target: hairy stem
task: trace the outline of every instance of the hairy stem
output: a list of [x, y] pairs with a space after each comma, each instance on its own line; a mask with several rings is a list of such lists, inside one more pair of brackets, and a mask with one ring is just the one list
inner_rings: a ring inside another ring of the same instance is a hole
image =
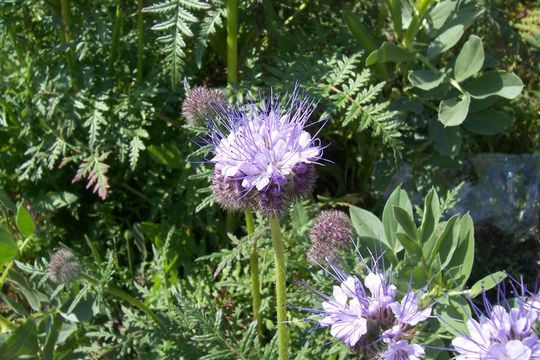
[[253, 235], [255, 231], [253, 215], [250, 210], [245, 210], [246, 226], [248, 235], [252, 237], [252, 245], [250, 253], [250, 261], [251, 283], [252, 293], [253, 313], [253, 317], [257, 322], [257, 331], [259, 336], [262, 336], [262, 324], [260, 316], [261, 298], [260, 290], [259, 273], [259, 269], [257, 247], [257, 239]]
[[143, 11], [142, 13], [143, 5], [143, 0], [137, 0], [137, 71], [136, 75], [137, 77], [137, 81], [140, 82], [143, 80], [143, 37], [144, 33], [143, 20]]
[[[126, 302], [139, 309], [157, 323], [158, 326], [165, 328], [165, 327], [161, 320], [145, 305], [137, 299], [128, 293], [118, 288], [111, 285], [106, 285], [108, 286], [104, 288], [105, 292], [118, 298]], [[96, 286], [98, 285], [98, 281], [86, 274], [81, 274], [81, 277], [92, 285]]]
[[238, 33], [238, 0], [226, 0], [227, 20], [227, 79], [229, 84], [238, 84], [238, 53], [237, 49]]
[[278, 348], [279, 360], [285, 360], [288, 356], [287, 350], [288, 344], [288, 335], [285, 320], [286, 322], [286, 269], [284, 253], [284, 248], [281, 233], [279, 220], [276, 214], [272, 214], [269, 219], [270, 223], [274, 251], [275, 261], [276, 304], [277, 314]]

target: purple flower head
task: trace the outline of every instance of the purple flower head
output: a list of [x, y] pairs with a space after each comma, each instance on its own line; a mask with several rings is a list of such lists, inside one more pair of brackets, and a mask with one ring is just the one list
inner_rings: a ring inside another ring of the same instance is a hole
[[336, 210], [325, 210], [320, 213], [315, 220], [309, 234], [311, 242], [311, 246], [308, 251], [307, 255], [310, 260], [316, 263], [326, 259], [334, 260], [340, 248], [347, 244], [350, 244], [353, 236], [352, 224], [347, 214], [342, 211]]
[[202, 86], [196, 86], [188, 93], [182, 105], [182, 114], [185, 118], [188, 124], [195, 126], [203, 126], [209, 123], [209, 118], [215, 114], [215, 109], [226, 107], [228, 100], [222, 90], [214, 88], [209, 88]]
[[[452, 344], [457, 355], [455, 359], [518, 359], [522, 360], [535, 359], [540, 359], [540, 343], [536, 328], [539, 324], [538, 311], [536, 307], [537, 297], [528, 295], [523, 284], [519, 284], [521, 288], [516, 298], [516, 305], [512, 306], [505, 300], [503, 304], [491, 305], [484, 293], [484, 305], [485, 311], [481, 312], [477, 309], [478, 320], [471, 318], [466, 323], [468, 333], [464, 333], [452, 340]], [[500, 284], [498, 288], [499, 294], [504, 294], [504, 287]]]
[[314, 185], [316, 176], [314, 167], [322, 158], [322, 148], [319, 140], [315, 138], [307, 131], [308, 121], [315, 108], [315, 104], [307, 98], [300, 98], [296, 88], [287, 101], [274, 96], [262, 106], [248, 104], [238, 109], [225, 109], [222, 121], [214, 126], [212, 134], [213, 157], [210, 161], [215, 164], [215, 171], [223, 176], [225, 180], [232, 179], [240, 184], [242, 196], [250, 198], [249, 205], [264, 213], [278, 212], [286, 208], [290, 202], [310, 193]]
[[[418, 345], [410, 345], [406, 342], [400, 342], [404, 337], [409, 336], [411, 330], [420, 323], [428, 319], [432, 309], [421, 307], [417, 293], [410, 291], [398, 302], [396, 301], [397, 293], [397, 288], [392, 282], [392, 268], [386, 270], [380, 266], [379, 261], [374, 259], [370, 267], [361, 257], [366, 273], [363, 279], [357, 276], [348, 274], [329, 261], [330, 273], [340, 284], [333, 287], [332, 295], [326, 295], [315, 290], [323, 299], [322, 309], [310, 310], [323, 316], [317, 325], [321, 327], [330, 327], [330, 334], [358, 352], [363, 351], [368, 358], [375, 356], [394, 359], [416, 359], [423, 356], [423, 349]], [[399, 357], [406, 353], [408, 357]], [[387, 350], [388, 357], [383, 354]]]
[[60, 249], [53, 254], [49, 262], [47, 272], [50, 279], [54, 282], [58, 284], [63, 283], [68, 283], [78, 278], [80, 274], [81, 270], [81, 265], [77, 258], [70, 250], [64, 249]]
[[388, 350], [383, 353], [380, 360], [418, 360], [424, 357], [425, 355], [424, 349], [418, 344], [409, 344], [406, 340], [402, 340], [392, 343], [388, 346]]

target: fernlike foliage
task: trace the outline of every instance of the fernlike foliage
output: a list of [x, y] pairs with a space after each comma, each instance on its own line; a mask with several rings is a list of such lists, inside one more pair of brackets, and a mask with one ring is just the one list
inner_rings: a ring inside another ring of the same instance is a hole
[[[177, 85], [180, 79], [181, 71], [184, 63], [186, 42], [188, 37], [193, 37], [192, 24], [199, 20], [193, 11], [202, 10], [206, 10], [211, 7], [208, 3], [196, 0], [171, 0], [163, 2], [157, 3], [144, 9], [145, 12], [157, 14], [165, 19], [152, 26], [152, 30], [165, 33], [156, 39], [163, 45], [161, 50], [165, 56], [164, 60], [165, 66], [170, 72], [171, 80], [173, 88]], [[210, 24], [206, 24], [205, 33], [208, 34], [213, 31], [216, 14]], [[206, 41], [207, 40], [203, 40], [203, 47]], [[216, 18], [220, 18], [219, 12]]]

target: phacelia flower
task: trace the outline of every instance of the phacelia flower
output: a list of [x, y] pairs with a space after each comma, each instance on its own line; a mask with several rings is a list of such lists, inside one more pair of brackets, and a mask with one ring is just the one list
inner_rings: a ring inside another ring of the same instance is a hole
[[[239, 207], [245, 206], [253, 208], [267, 214], [284, 210], [291, 202], [310, 193], [314, 185], [316, 176], [314, 166], [321, 160], [322, 150], [319, 140], [315, 138], [307, 131], [308, 121], [314, 110], [315, 104], [307, 98], [300, 98], [296, 89], [286, 102], [274, 95], [261, 106], [252, 103], [245, 105], [238, 109], [228, 109], [212, 130], [213, 157], [210, 161], [215, 164], [215, 177], [224, 177], [219, 181], [229, 183], [234, 182], [233, 196], [243, 198], [242, 203]], [[216, 200], [232, 198], [223, 194], [217, 194]], [[231, 207], [226, 204], [221, 204], [226, 207]]]
[[[521, 283], [521, 292], [516, 298], [516, 305], [511, 308], [507, 302], [503, 304], [491, 305], [484, 293], [484, 304], [485, 312], [480, 312], [477, 308], [478, 319], [469, 319], [466, 324], [468, 332], [453, 339], [452, 344], [457, 355], [455, 359], [461, 360], [470, 359], [503, 359], [518, 360], [540, 359], [540, 341], [537, 330], [540, 322], [538, 315], [538, 309], [535, 305], [537, 301], [535, 296], [527, 297], [525, 287]], [[500, 294], [503, 288], [500, 284], [498, 288]]]
[[48, 265], [47, 273], [50, 279], [54, 282], [59, 284], [62, 283], [67, 283], [79, 277], [81, 271], [81, 267], [80, 263], [75, 255], [70, 251], [66, 249], [60, 249], [53, 254]]
[[327, 258], [333, 260], [340, 248], [347, 244], [350, 244], [353, 236], [353, 232], [351, 222], [347, 214], [342, 211], [336, 210], [325, 210], [320, 213], [315, 220], [309, 234], [311, 245], [307, 253], [308, 258], [312, 261], [316, 263]]
[[214, 88], [209, 88], [202, 86], [198, 86], [191, 89], [191, 90], [185, 99], [182, 105], [182, 114], [185, 118], [188, 124], [195, 126], [204, 126], [208, 124], [209, 117], [214, 116], [216, 110], [226, 106], [228, 100], [222, 90]]
[[331, 272], [339, 282], [339, 286], [334, 286], [331, 297], [315, 290], [323, 299], [321, 309], [308, 310], [320, 314], [323, 318], [317, 323], [321, 327], [330, 327], [331, 335], [343, 342], [353, 350], [364, 353], [367, 358], [380, 359], [419, 359], [425, 356], [423, 349], [419, 344], [410, 344], [405, 340], [420, 323], [426, 321], [431, 314], [431, 307], [421, 307], [417, 292], [410, 290], [402, 297], [401, 301], [397, 301], [397, 288], [392, 282], [392, 270], [386, 271], [380, 268], [377, 261], [373, 260], [374, 266], [369, 267], [366, 262], [362, 259], [367, 274], [362, 281], [357, 276], [348, 274], [329, 261]]

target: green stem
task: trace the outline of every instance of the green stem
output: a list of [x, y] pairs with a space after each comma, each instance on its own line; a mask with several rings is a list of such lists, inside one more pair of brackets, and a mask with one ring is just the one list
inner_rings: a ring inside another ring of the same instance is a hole
[[77, 88], [76, 82], [75, 63], [75, 54], [74, 49], [72, 45], [71, 22], [71, 16], [69, 4], [69, 0], [60, 0], [61, 12], [63, 24], [61, 31], [64, 43], [65, 43], [68, 49], [66, 53], [66, 60], [69, 72], [71, 73], [72, 81], [74, 87]]
[[407, 29], [403, 38], [402, 43], [408, 49], [412, 44], [413, 39], [415, 38], [417, 34], [420, 29], [422, 22], [428, 10], [434, 1], [435, 0], [418, 0], [416, 6], [415, 5], [416, 12], [411, 21]]
[[284, 360], [288, 358], [287, 351], [288, 335], [285, 320], [286, 322], [286, 267], [285, 262], [283, 241], [282, 240], [279, 220], [276, 214], [272, 214], [269, 219], [271, 230], [275, 259], [275, 271], [276, 293], [277, 324], [278, 338], [278, 352], [280, 360]]
[[[107, 293], [127, 302], [140, 310], [156, 322], [160, 327], [165, 328], [165, 326], [162, 322], [150, 309], [137, 299], [126, 292], [118, 288], [111, 285], [107, 285], [104, 290]], [[98, 281], [86, 274], [82, 274], [81, 277], [92, 285], [96, 286], [98, 285]]]
[[250, 261], [251, 283], [252, 291], [253, 313], [253, 317], [257, 322], [257, 331], [259, 336], [262, 336], [262, 324], [260, 316], [261, 298], [260, 290], [259, 273], [258, 255], [257, 248], [257, 239], [253, 235], [255, 231], [253, 215], [250, 210], [245, 210], [246, 226], [248, 235], [252, 237], [252, 245], [250, 253]]
[[111, 72], [114, 72], [114, 63], [117, 57], [118, 53], [118, 47], [121, 31], [123, 20], [123, 13], [120, 0], [117, 0], [114, 26], [111, 41], [111, 45], [109, 59], [109, 67], [111, 70]]
[[238, 0], [226, 0], [227, 20], [227, 78], [229, 85], [238, 84], [238, 53], [237, 49], [238, 35]]
[[144, 33], [143, 20], [143, 0], [137, 0], [137, 47], [137, 81], [140, 82], [143, 80], [143, 37]]

